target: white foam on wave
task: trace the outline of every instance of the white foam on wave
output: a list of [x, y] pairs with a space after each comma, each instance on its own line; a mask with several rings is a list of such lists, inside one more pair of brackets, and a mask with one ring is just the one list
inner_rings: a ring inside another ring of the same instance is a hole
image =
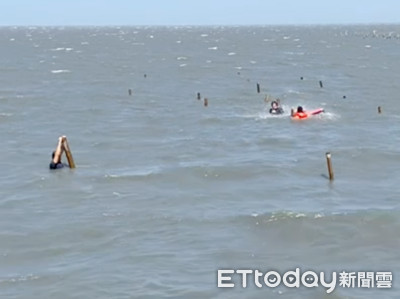
[[[289, 211], [286, 211], [282, 212], [274, 212], [271, 214], [260, 214], [255, 212], [251, 213], [251, 215], [250, 216], [255, 218], [267, 216], [267, 219], [263, 220], [263, 222], [274, 222], [282, 220], [297, 219], [301, 218], [316, 219], [320, 219], [325, 217], [327, 216], [323, 213], [309, 213], [297, 212]], [[260, 225], [260, 221], [255, 224]]]
[[216, 46], [214, 47], [209, 47], [208, 50], [218, 50], [218, 47]]
[[181, 57], [177, 57], [178, 62], [180, 60], [187, 60], [188, 58], [184, 56], [179, 56]]
[[108, 213], [104, 212], [103, 214], [102, 212], [102, 216], [107, 217], [119, 217], [123, 215], [123, 214], [119, 212], [113, 213]]
[[59, 48], [54, 48], [49, 51], [53, 51], [56, 52], [60, 51], [64, 51], [68, 52], [74, 50], [73, 48], [67, 47], [69, 48], [61, 47], [57, 47]]
[[228, 56], [233, 56], [237, 54], [234, 52], [230, 52], [229, 51]]
[[16, 283], [28, 281], [36, 280], [40, 278], [41, 277], [32, 274], [28, 274], [30, 275], [24, 276], [10, 277], [5, 279], [1, 279], [0, 282], [1, 283]]
[[295, 218], [305, 218], [306, 216], [307, 215], [303, 213], [299, 213], [295, 215]]
[[340, 119], [341, 116], [335, 113], [331, 112], [325, 112], [321, 113], [317, 115], [314, 116], [317, 117], [321, 119], [331, 120], [335, 120]]
[[188, 65], [186, 64], [180, 64], [179, 67], [186, 67]]
[[123, 170], [116, 174], [105, 174], [104, 177], [106, 178], [113, 179], [134, 178], [134, 177], [138, 178], [143, 177], [141, 178], [161, 173], [162, 169], [158, 166], [153, 166], [155, 167], [147, 167], [145, 168], [132, 171], [133, 170], [127, 170], [125, 171]]
[[54, 74], [66, 73], [70, 73], [71, 71], [66, 69], [63, 69], [59, 70], [52, 70], [51, 72]]

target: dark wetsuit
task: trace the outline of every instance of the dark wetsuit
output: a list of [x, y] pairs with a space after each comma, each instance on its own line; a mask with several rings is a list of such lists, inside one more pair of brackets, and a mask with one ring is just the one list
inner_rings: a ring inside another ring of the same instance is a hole
[[282, 108], [280, 107], [279, 107], [275, 109], [273, 108], [272, 107], [269, 111], [270, 114], [283, 114], [284, 112]]
[[64, 167], [65, 165], [62, 163], [61, 162], [55, 163], [52, 161], [49, 166], [50, 169], [60, 169]]

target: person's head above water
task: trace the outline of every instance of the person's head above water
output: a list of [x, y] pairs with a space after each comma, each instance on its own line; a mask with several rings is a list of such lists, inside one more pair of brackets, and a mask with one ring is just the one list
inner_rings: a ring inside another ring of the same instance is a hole
[[275, 109], [278, 108], [278, 102], [276, 101], [272, 101], [271, 106], [274, 110]]
[[301, 113], [302, 111], [303, 113], [303, 107], [302, 106], [298, 106], [297, 108], [297, 112]]

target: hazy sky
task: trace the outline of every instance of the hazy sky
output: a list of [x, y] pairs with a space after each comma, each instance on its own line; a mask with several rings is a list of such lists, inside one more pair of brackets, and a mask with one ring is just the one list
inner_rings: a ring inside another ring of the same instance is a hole
[[400, 23], [400, 1], [396, 0], [0, 0], [0, 25], [218, 25], [285, 24], [337, 24], [360, 23]]

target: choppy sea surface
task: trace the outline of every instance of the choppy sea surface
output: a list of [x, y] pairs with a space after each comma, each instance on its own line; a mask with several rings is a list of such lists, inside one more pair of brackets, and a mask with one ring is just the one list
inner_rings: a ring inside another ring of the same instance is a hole
[[[372, 25], [368, 26], [208, 27], [0, 27], [0, 185], [0, 298], [400, 298], [400, 268], [400, 125], [400, 25]], [[217, 269], [248, 269], [283, 273], [298, 267], [303, 272], [310, 270], [327, 273], [379, 271], [392, 272], [392, 288], [354, 288], [337, 287], [331, 295], [323, 288], [257, 287], [251, 280], [247, 288], [241, 288], [239, 276], [232, 275], [236, 287], [222, 289], [217, 287]], [[66, 134], [77, 168], [50, 172], [48, 165], [59, 136]], [[290, 121], [290, 109], [299, 105], [307, 109], [324, 108], [326, 112], [302, 122]], [[279, 98], [286, 113], [281, 116], [269, 116], [270, 98]], [[326, 152], [331, 152], [335, 179], [332, 183], [327, 179]]]

